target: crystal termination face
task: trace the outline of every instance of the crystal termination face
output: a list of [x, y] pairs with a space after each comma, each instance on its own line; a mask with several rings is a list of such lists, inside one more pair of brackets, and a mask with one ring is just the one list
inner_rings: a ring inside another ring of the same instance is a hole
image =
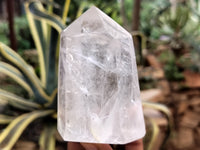
[[70, 141], [94, 143], [124, 144], [142, 138], [145, 134], [145, 127], [143, 113], [140, 98], [140, 94], [138, 82], [137, 69], [132, 37], [129, 33], [109, 17], [96, 7], [92, 7], [82, 15], [69, 26], [61, 33], [61, 38], [59, 64], [58, 93], [58, 130], [65, 141]]

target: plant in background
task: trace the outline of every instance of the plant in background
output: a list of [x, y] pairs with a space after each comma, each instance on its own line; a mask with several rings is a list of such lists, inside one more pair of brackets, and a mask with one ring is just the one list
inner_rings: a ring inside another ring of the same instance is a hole
[[188, 24], [186, 28], [188, 32], [187, 33], [185, 39], [185, 41], [188, 41], [192, 50], [190, 57], [191, 62], [189, 68], [191, 70], [196, 72], [200, 72], [200, 63], [199, 65], [200, 57], [200, 45], [199, 47], [200, 39], [200, 24], [199, 26], [200, 18], [200, 1], [198, 0], [191, 0], [188, 2], [188, 6], [189, 6], [192, 13], [192, 15], [190, 17], [190, 22], [192, 22]]
[[143, 33], [149, 38], [153, 39], [157, 39], [161, 36], [162, 32], [160, 29], [155, 27], [156, 22], [157, 24], [157, 19], [156, 19], [158, 15], [162, 14], [162, 12], [170, 6], [170, 5], [169, 1], [163, 0], [156, 1], [152, 0], [143, 0], [143, 2], [141, 4], [142, 9], [141, 14], [141, 26], [140, 28]]
[[[166, 43], [170, 45], [170, 49], [172, 50], [175, 57], [173, 61], [169, 60], [165, 67], [165, 72], [168, 79], [173, 80], [178, 79], [183, 79], [181, 72], [187, 69], [192, 70], [198, 72], [200, 71], [199, 60], [200, 60], [199, 56], [200, 52], [199, 41], [200, 43], [200, 27], [199, 23], [200, 19], [200, 1], [191, 0], [189, 1], [183, 1], [179, 2], [171, 3], [170, 7], [168, 6], [165, 7], [161, 9], [154, 19], [154, 23], [156, 28], [160, 33], [159, 38], [165, 42]], [[170, 59], [172, 58], [167, 57]]]
[[[25, 2], [25, 8], [28, 21], [38, 54], [40, 70], [39, 78], [36, 74], [33, 67], [26, 63], [21, 56], [4, 44], [0, 42], [0, 55], [4, 61], [0, 61], [0, 72], [8, 76], [18, 83], [23, 88], [27, 91], [28, 95], [24, 97], [2, 89], [0, 89], [0, 104], [7, 105], [9, 106], [0, 113], [0, 125], [8, 125], [3, 129], [1, 130], [0, 137], [0, 150], [10, 150], [14, 145], [28, 125], [39, 118], [46, 118], [41, 120], [42, 122], [41, 126], [42, 132], [39, 139], [39, 145], [41, 149], [48, 150], [54, 150], [56, 141], [55, 137], [57, 118], [57, 73], [59, 45], [59, 34], [64, 29], [70, 4], [70, 0], [41, 1], [45, 4], [33, 0], [29, 2]], [[170, 112], [166, 107], [162, 105], [145, 102], [143, 104], [144, 108], [149, 107], [164, 112], [170, 121]], [[151, 149], [152, 144], [155, 144], [155, 139], [152, 138], [148, 149]], [[153, 137], [157, 136], [157, 129], [153, 133]], [[151, 121], [154, 125], [155, 128], [157, 126]], [[169, 124], [169, 130], [171, 124]]]
[[91, 6], [94, 5], [96, 6], [103, 11], [117, 22], [120, 24], [122, 24], [122, 20], [120, 16], [119, 18], [120, 12], [119, 13], [120, 5], [120, 4], [118, 0], [86, 0], [79, 2], [81, 1], [75, 0], [71, 2], [72, 8], [71, 6], [70, 12], [75, 12], [73, 18], [71, 19], [74, 19], [78, 17], [86, 10]]
[[65, 25], [65, 21], [68, 11], [70, 0], [64, 1], [59, 1], [60, 6], [64, 6], [63, 9], [59, 8], [53, 8], [54, 3], [53, 2], [46, 6], [46, 9], [40, 1], [34, 1], [26, 2], [25, 6], [27, 17], [34, 41], [38, 52], [40, 69], [40, 79], [35, 73], [33, 67], [28, 64], [14, 51], [1, 42], [0, 45], [0, 55], [5, 61], [0, 63], [0, 72], [5, 74], [14, 80], [27, 91], [29, 95], [28, 98], [24, 98], [19, 95], [0, 89], [0, 104], [3, 102], [9, 105], [11, 110], [16, 110], [15, 114], [10, 114], [8, 110], [4, 110], [0, 116], [0, 124], [9, 124], [6, 128], [1, 131], [0, 138], [0, 149], [5, 150], [10, 150], [18, 139], [22, 133], [30, 123], [37, 119], [42, 117], [46, 117], [45, 121], [43, 121], [42, 133], [40, 137], [40, 142], [39, 142], [41, 149], [55, 149], [55, 138], [54, 134], [56, 130], [57, 85], [57, 63], [59, 46], [59, 33], [64, 29]]
[[186, 63], [184, 58], [184, 60], [179, 59], [181, 60], [176, 60], [176, 58], [172, 50], [168, 49], [167, 51], [162, 52], [160, 56], [159, 57], [160, 62], [163, 64], [165, 64], [163, 70], [164, 68], [165, 74], [165, 76], [167, 80], [172, 81], [179, 81], [184, 79], [184, 77], [181, 71], [181, 69], [183, 69], [182, 67], [180, 70], [179, 66], [179, 62], [181, 65], [183, 62]]
[[28, 24], [28, 22], [26, 16], [19, 16], [21, 17], [16, 17], [15, 20], [15, 25], [14, 23], [16, 34], [17, 43], [18, 51], [28, 49], [34, 48], [33, 41], [33, 39], [32, 39]]
[[[28, 25], [28, 23], [26, 17], [27, 16], [19, 16], [21, 17], [16, 17], [14, 20], [14, 27], [16, 34], [17, 44], [19, 52], [21, 50], [30, 49], [34, 47], [33, 44], [30, 32]], [[8, 39], [9, 34], [8, 23], [6, 22], [1, 22], [0, 25], [0, 41], [5, 44], [7, 45], [11, 44], [10, 43]]]
[[177, 4], [176, 8], [172, 6], [167, 8], [160, 14], [159, 14], [157, 22], [158, 28], [159, 26], [162, 30], [163, 31], [162, 36], [165, 36], [169, 38], [171, 47], [174, 51], [178, 53], [178, 50], [180, 50], [184, 48], [183, 42], [182, 38], [184, 34], [184, 29], [189, 19], [189, 14], [190, 12], [188, 7], [181, 4]]
[[8, 35], [8, 25], [5, 21], [1, 21], [0, 26], [0, 41], [6, 44], [7, 46], [9, 43], [9, 41], [7, 37]]
[[[196, 8], [200, 6], [199, 1], [190, 0], [192, 1], [187, 1], [171, 3], [171, 5], [167, 5], [159, 11], [154, 19], [154, 25], [156, 25], [156, 29], [160, 30], [161, 33], [160, 36], [167, 36], [171, 44], [171, 48], [175, 50], [182, 49], [183, 49], [188, 45], [193, 45], [199, 38], [200, 33], [199, 28], [200, 28], [199, 21], [200, 12], [198, 8]], [[194, 3], [196, 4], [194, 7]]]

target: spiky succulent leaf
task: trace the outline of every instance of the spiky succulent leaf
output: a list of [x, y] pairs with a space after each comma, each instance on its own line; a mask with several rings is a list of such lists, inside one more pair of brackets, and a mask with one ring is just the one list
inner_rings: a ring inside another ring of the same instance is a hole
[[142, 104], [144, 108], [151, 108], [159, 111], [166, 115], [167, 118], [171, 124], [172, 125], [173, 120], [172, 119], [171, 110], [170, 112], [169, 108], [166, 108], [168, 107], [162, 104], [150, 102], [144, 101], [143, 100]]
[[20, 85], [28, 92], [30, 96], [33, 96], [34, 95], [32, 90], [28, 83], [27, 82], [26, 78], [23, 75], [18, 69], [7, 63], [1, 62], [0, 63], [0, 72], [3, 73], [8, 76], [15, 80], [19, 85]]
[[63, 23], [62, 18], [52, 13], [51, 14], [46, 10], [44, 8], [41, 2], [26, 2], [25, 4], [26, 12], [28, 17], [29, 25], [31, 29], [34, 40], [38, 51], [41, 70], [41, 78], [43, 85], [47, 88], [47, 92], [50, 94], [55, 88], [57, 85], [57, 63], [56, 54], [59, 48], [58, 44], [59, 42], [59, 33], [63, 30], [65, 26]]
[[55, 111], [51, 110], [45, 110], [41, 111], [32, 111], [34, 112], [24, 114], [18, 117], [11, 122], [6, 129], [4, 129], [2, 133], [0, 135], [0, 149], [3, 150], [11, 150], [15, 143], [18, 139], [22, 133], [30, 123], [34, 121], [35, 119], [39, 118], [44, 117], [53, 113]]
[[[142, 104], [144, 108], [145, 110], [145, 108], [149, 108], [160, 111], [161, 112], [165, 115], [168, 121], [168, 123], [165, 139], [163, 141], [162, 146], [164, 146], [165, 145], [167, 140], [171, 134], [173, 127], [173, 120], [171, 112], [167, 107], [168, 106], [166, 106], [162, 104], [150, 102], [144, 101], [143, 100]], [[159, 129], [156, 128], [158, 128], [153, 120], [150, 117], [150, 121], [152, 125], [153, 129], [153, 133], [151, 142], [149, 144], [150, 146], [148, 147], [152, 148], [152, 146], [155, 142], [155, 138], [158, 134], [159, 130], [158, 132]]]
[[4, 101], [9, 102], [7, 103], [17, 108], [24, 110], [29, 110], [29, 111], [31, 110], [38, 109], [42, 108], [40, 107], [42, 106], [29, 100], [27, 100], [14, 94], [7, 91], [3, 90], [0, 89], [0, 101]]
[[40, 137], [39, 143], [41, 150], [55, 150], [55, 145], [56, 141], [55, 137], [56, 125], [46, 125]]
[[71, 0], [66, 0], [64, 6], [62, 17], [63, 22], [65, 25], [65, 21], [66, 22], [69, 10], [69, 8]]
[[13, 121], [15, 117], [6, 115], [0, 114], [0, 124], [8, 124]]
[[35, 99], [38, 103], [43, 104], [49, 102], [50, 102], [54, 99], [52, 98], [54, 97], [47, 95], [42, 86], [40, 81], [36, 75], [32, 67], [25, 62], [21, 57], [20, 55], [19, 55], [13, 50], [4, 44], [0, 42], [0, 52], [1, 56], [2, 56], [8, 61], [12, 63], [15, 67], [19, 69], [22, 74], [23, 74], [27, 81], [33, 91], [34, 94], [37, 99]]
[[[29, 92], [32, 99], [25, 99], [21, 97], [6, 91], [0, 89], [0, 102], [7, 103], [15, 107], [19, 110], [26, 111], [34, 111], [29, 113], [24, 114], [16, 118], [8, 117], [1, 115], [0, 118], [0, 122], [5, 124], [9, 123], [8, 127], [1, 132], [0, 137], [0, 149], [5, 150], [10, 150], [27, 126], [37, 118], [46, 116], [51, 114], [55, 116], [56, 112], [48, 108], [52, 108], [56, 109], [57, 95], [57, 68], [59, 45], [59, 33], [64, 29], [67, 15], [69, 8], [70, 0], [49, 1], [43, 1], [41, 2], [31, 0], [33, 1], [25, 2], [25, 8], [28, 20], [31, 30], [38, 52], [40, 68], [40, 78], [37, 77], [32, 67], [27, 64], [17, 53], [2, 43], [0, 43], [0, 55], [4, 57], [10, 64], [6, 63], [0, 62], [0, 71], [7, 75], [13, 79], [25, 89]], [[41, 148], [45, 150], [55, 150], [55, 137], [54, 139], [55, 126], [46, 126], [41, 136], [40, 141]], [[62, 7], [61, 11], [57, 11], [53, 6], [57, 5], [57, 3]], [[44, 2], [48, 9], [48, 11], [44, 8], [42, 4]], [[51, 6], [47, 6], [50, 1]], [[62, 17], [60, 17], [54, 14], [58, 14]], [[63, 3], [63, 5], [59, 4]], [[14, 119], [13, 121], [10, 119]]]
[[160, 130], [160, 129], [156, 121], [151, 118], [146, 119], [149, 120], [150, 123], [152, 127], [152, 134], [149, 142], [148, 143], [147, 150], [154, 150], [155, 147], [154, 147], [156, 144], [159, 137], [158, 137]]

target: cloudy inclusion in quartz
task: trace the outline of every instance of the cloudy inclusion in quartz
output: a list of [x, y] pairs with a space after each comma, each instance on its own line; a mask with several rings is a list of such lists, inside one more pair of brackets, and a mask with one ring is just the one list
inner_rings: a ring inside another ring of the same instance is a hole
[[58, 130], [64, 140], [69, 141], [97, 143], [123, 144], [142, 138], [145, 133], [145, 128], [143, 114], [141, 105], [136, 63], [132, 38], [130, 34], [124, 29], [96, 7], [92, 7], [62, 32], [61, 37], [59, 64], [58, 98]]

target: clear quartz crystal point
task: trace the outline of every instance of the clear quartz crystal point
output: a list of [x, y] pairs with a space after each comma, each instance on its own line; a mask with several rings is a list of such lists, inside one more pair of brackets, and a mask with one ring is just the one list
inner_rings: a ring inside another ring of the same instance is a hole
[[140, 98], [136, 61], [132, 37], [129, 33], [99, 9], [95, 7], [92, 7], [83, 14], [61, 33], [60, 55], [59, 60], [58, 97], [58, 130], [65, 141], [70, 141], [94, 143], [125, 144], [141, 138], [145, 135], [145, 127], [143, 113]]

